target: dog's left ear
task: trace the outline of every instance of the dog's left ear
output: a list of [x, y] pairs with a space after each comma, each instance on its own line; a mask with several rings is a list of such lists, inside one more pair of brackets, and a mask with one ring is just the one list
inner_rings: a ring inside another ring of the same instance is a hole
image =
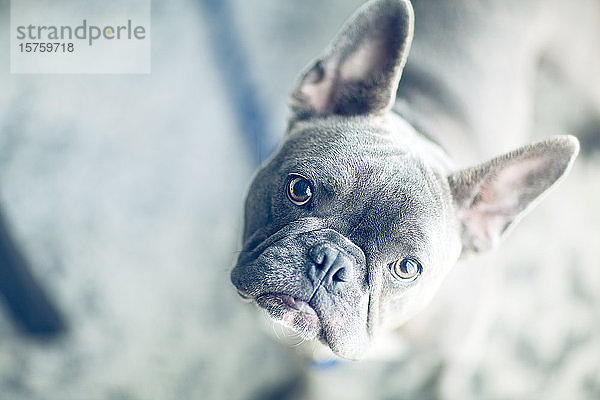
[[579, 151], [579, 143], [574, 136], [559, 136], [548, 140], [523, 147], [512, 152], [498, 157], [478, 166], [459, 171], [448, 178], [458, 216], [462, 224], [463, 254], [485, 251], [495, 247], [503, 235], [535, 204], [537, 199], [559, 180], [570, 168]]
[[311, 116], [341, 115], [360, 115], [385, 112], [393, 105], [397, 88], [410, 46], [412, 40], [414, 20], [412, 6], [408, 0], [374, 0], [361, 7], [339, 33], [326, 52], [324, 56], [318, 59], [303, 75], [291, 98], [291, 107], [297, 118], [301, 119]]

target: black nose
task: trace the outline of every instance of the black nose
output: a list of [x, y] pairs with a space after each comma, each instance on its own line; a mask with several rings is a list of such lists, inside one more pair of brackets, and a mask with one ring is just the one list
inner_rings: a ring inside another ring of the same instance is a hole
[[326, 243], [322, 243], [316, 245], [309, 250], [309, 256], [314, 263], [308, 271], [309, 276], [315, 284], [321, 283], [323, 285], [330, 288], [339, 286], [341, 284], [348, 281], [352, 278], [354, 266], [352, 259], [344, 252], [333, 245]]

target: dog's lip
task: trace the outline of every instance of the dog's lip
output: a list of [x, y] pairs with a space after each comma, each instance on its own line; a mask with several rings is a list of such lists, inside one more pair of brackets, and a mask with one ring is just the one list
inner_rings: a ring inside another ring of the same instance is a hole
[[279, 308], [283, 306], [284, 308], [299, 312], [308, 316], [317, 316], [316, 311], [310, 306], [308, 302], [292, 296], [288, 294], [278, 293], [268, 293], [257, 296], [256, 301], [260, 306], [269, 310], [272, 306]]
[[305, 301], [288, 294], [282, 293], [265, 293], [256, 297], [256, 303], [265, 310], [272, 318], [293, 329], [302, 337], [309, 340], [315, 339], [321, 335], [322, 329], [322, 324], [319, 316], [316, 310]]
[[239, 295], [242, 299], [242, 301], [247, 302], [251, 302], [253, 301], [253, 297], [239, 289], [237, 289], [238, 296]]

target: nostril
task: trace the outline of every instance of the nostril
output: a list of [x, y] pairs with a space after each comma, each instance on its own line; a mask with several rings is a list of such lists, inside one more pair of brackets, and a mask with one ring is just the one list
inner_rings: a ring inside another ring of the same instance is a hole
[[332, 276], [332, 280], [334, 281], [341, 282], [346, 282], [349, 278], [348, 274], [347, 269], [342, 267], [337, 270]]
[[326, 243], [322, 243], [312, 247], [309, 251], [309, 256], [312, 262], [307, 271], [310, 279], [315, 283], [317, 288], [322, 285], [330, 290], [335, 287], [339, 289], [338, 285], [354, 280], [353, 270], [353, 260], [341, 249], [337, 248], [337, 246]]
[[333, 264], [338, 256], [339, 252], [338, 250], [332, 247], [325, 244], [321, 244], [314, 247], [310, 250], [310, 256], [313, 261], [318, 268], [328, 270]]

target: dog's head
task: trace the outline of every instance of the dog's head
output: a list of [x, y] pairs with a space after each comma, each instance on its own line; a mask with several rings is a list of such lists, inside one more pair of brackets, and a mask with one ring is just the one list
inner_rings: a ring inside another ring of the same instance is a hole
[[246, 199], [244, 245], [231, 278], [241, 296], [255, 301], [273, 317], [310, 339], [319, 339], [339, 356], [356, 359], [362, 356], [377, 332], [400, 325], [426, 305], [447, 273], [461, 255], [490, 249], [536, 198], [548, 189], [567, 169], [577, 151], [577, 143], [573, 138], [563, 137], [528, 146], [469, 169], [454, 172], [443, 150], [416, 133], [412, 127], [390, 111], [412, 38], [413, 16], [410, 2], [401, 0], [379, 0], [367, 4], [357, 12], [323, 56], [306, 71], [292, 97], [293, 115], [285, 141], [277, 153], [255, 175]]

